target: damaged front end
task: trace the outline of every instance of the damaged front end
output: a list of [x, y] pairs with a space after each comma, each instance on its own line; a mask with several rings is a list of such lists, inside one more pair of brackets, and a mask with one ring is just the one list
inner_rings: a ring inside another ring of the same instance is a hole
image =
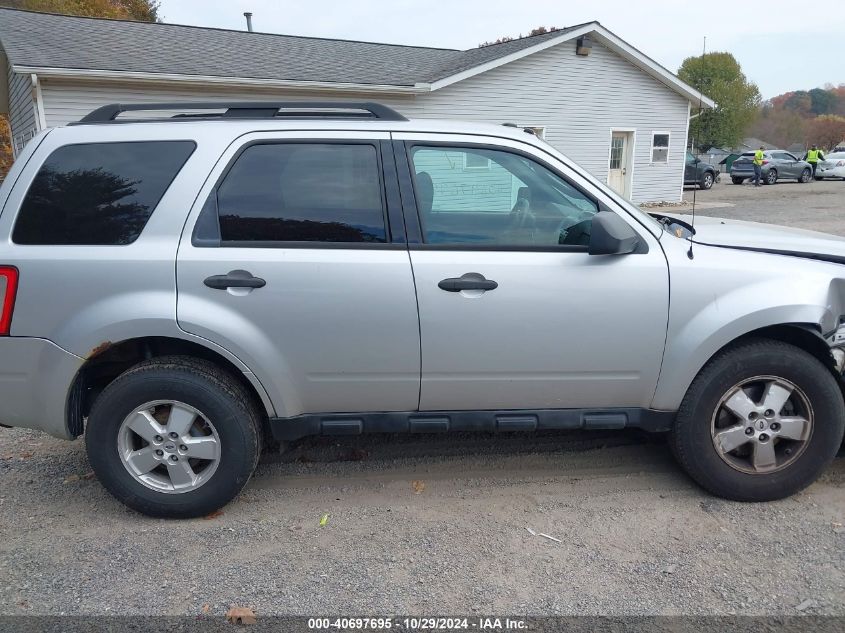
[[843, 375], [845, 372], [845, 315], [839, 317], [839, 325], [833, 334], [826, 337], [826, 341], [830, 347], [831, 354], [833, 358], [835, 367], [838, 374]]

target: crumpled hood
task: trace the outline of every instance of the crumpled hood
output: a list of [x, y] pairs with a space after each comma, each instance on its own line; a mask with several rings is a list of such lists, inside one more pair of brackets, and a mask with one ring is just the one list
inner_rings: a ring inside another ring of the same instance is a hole
[[[845, 263], [845, 238], [816, 231], [746, 221], [697, 216], [695, 220], [695, 234], [692, 241], [699, 244], [719, 246], [806, 257], [839, 263]], [[692, 220], [692, 215], [660, 213], [665, 216], [678, 219], [689, 224]]]

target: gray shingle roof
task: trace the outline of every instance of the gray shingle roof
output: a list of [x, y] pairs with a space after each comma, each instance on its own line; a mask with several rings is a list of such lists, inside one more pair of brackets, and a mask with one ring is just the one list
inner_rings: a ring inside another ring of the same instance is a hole
[[404, 86], [431, 82], [531, 46], [575, 28], [466, 51], [281, 35], [175, 25], [73, 17], [0, 8], [0, 41], [12, 65], [39, 67], [304, 81]]

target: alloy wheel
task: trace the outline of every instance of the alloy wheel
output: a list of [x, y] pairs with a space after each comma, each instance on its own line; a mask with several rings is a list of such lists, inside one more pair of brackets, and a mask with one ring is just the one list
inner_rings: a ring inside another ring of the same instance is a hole
[[193, 491], [209, 481], [219, 465], [221, 454], [220, 438], [211, 422], [198, 410], [182, 402], [165, 400], [160, 400], [146, 403], [137, 408], [124, 419], [118, 432], [117, 447], [123, 465], [133, 478], [143, 485], [159, 492], [175, 494]]
[[786, 379], [773, 376], [757, 376], [742, 381], [729, 389], [719, 401], [711, 421], [711, 435], [714, 447], [722, 460], [735, 469], [745, 473], [754, 474], [772, 473], [786, 468], [798, 458], [807, 446], [813, 430], [814, 414], [808, 398], [798, 386]]

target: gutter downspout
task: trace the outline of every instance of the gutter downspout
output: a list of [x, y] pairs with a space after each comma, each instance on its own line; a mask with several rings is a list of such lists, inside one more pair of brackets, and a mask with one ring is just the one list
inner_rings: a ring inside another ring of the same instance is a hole
[[40, 83], [37, 74], [34, 73], [30, 74], [31, 88], [31, 93], [33, 101], [33, 105], [37, 128], [39, 132], [44, 130], [47, 128], [46, 119], [43, 103], [43, 95]]

